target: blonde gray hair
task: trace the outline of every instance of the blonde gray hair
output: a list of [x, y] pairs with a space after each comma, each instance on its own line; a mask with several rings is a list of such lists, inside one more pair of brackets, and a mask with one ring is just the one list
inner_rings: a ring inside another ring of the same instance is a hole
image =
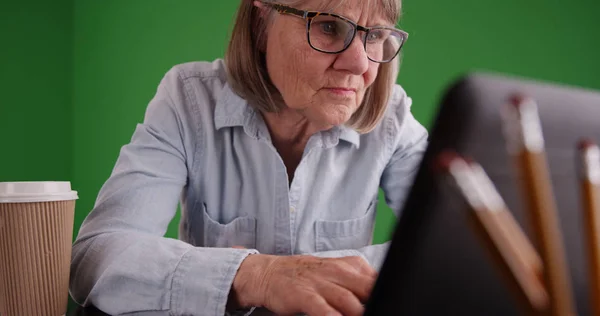
[[[266, 30], [271, 16], [264, 16], [262, 11], [254, 5], [252, 0], [241, 0], [229, 44], [225, 56], [225, 61], [229, 82], [233, 90], [257, 110], [265, 112], [277, 112], [285, 105], [279, 92], [270, 79], [267, 70], [264, 51], [266, 44]], [[360, 133], [367, 133], [375, 128], [383, 116], [395, 82], [398, 74], [400, 56], [391, 62], [380, 64], [378, 74], [374, 82], [366, 91], [361, 105], [345, 124]], [[390, 21], [395, 23], [399, 19], [401, 11], [401, 0], [369, 0], [377, 2], [376, 4]], [[278, 0], [277, 3], [293, 6], [297, 5], [304, 0]], [[315, 8], [321, 10], [332, 10], [335, 6], [331, 6], [332, 1], [327, 1], [329, 8]], [[347, 0], [338, 0], [338, 6]], [[269, 11], [273, 14], [273, 10]]]

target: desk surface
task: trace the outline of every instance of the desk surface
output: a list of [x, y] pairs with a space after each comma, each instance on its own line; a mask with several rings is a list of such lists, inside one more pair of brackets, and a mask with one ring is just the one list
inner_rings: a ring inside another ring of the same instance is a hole
[[[80, 306], [70, 305], [66, 316], [111, 316], [93, 307], [88, 307], [84, 308]], [[129, 316], [169, 316], [169, 313], [165, 311], [147, 311], [143, 312], [126, 314]]]
[[80, 306], [73, 307], [69, 306], [69, 308], [68, 312], [65, 316], [106, 316], [108, 315], [104, 313], [95, 308], [92, 307], [84, 308]]

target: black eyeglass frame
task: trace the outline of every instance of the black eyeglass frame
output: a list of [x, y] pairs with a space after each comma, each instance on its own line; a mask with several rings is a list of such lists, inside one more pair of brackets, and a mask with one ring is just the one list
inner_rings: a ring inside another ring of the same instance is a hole
[[[378, 63], [387, 63], [392, 61], [400, 52], [405, 43], [408, 38], [408, 33], [402, 30], [396, 28], [380, 26], [372, 27], [368, 27], [362, 26], [351, 20], [343, 16], [337, 14], [317, 11], [307, 11], [294, 8], [277, 3], [261, 1], [261, 3], [274, 9], [281, 14], [286, 14], [302, 18], [302, 19], [306, 20], [306, 32], [307, 40], [311, 48], [317, 51], [328, 54], [338, 54], [343, 52], [348, 49], [354, 40], [358, 31], [366, 32], [362, 39], [363, 40], [365, 52], [367, 52], [367, 37], [372, 30], [378, 30], [383, 29], [397, 32], [402, 38], [401, 45], [393, 56], [387, 60], [381, 61], [374, 60], [367, 55], [367, 58], [372, 61]], [[310, 37], [310, 33], [312, 21], [316, 16], [329, 16], [343, 20], [353, 26], [353, 33], [351, 39], [341, 50], [333, 52], [331, 51], [326, 51], [315, 47], [311, 42]]]

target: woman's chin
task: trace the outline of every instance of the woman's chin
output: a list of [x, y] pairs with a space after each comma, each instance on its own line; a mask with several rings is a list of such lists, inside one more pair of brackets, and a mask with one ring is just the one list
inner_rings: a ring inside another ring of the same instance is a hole
[[329, 110], [321, 113], [319, 122], [320, 121], [322, 125], [326, 125], [329, 129], [334, 126], [339, 126], [345, 124], [352, 117], [353, 112], [349, 106], [343, 105], [338, 105], [333, 108], [329, 108]]

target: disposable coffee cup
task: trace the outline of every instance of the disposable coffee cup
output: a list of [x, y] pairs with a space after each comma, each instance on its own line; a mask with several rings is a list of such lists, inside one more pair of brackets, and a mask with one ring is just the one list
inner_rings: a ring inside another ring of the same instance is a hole
[[78, 197], [76, 191], [72, 191], [70, 182], [0, 182], [0, 316], [20, 316], [39, 315], [58, 316], [66, 314], [68, 301], [69, 269], [70, 265], [75, 203]]

